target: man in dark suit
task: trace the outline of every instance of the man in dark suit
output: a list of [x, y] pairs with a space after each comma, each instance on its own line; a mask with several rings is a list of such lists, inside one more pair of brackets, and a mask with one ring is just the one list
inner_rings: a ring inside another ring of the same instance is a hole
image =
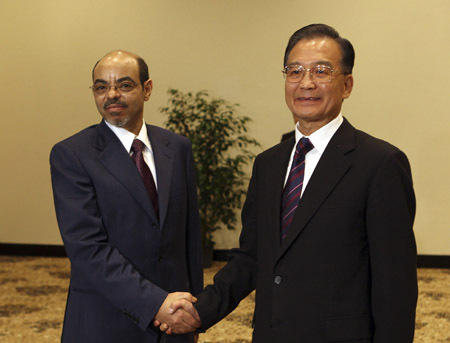
[[[328, 25], [314, 24], [300, 29], [291, 37], [285, 52], [284, 66], [286, 103], [297, 121], [295, 136], [262, 153], [256, 158], [242, 217], [243, 224], [239, 248], [231, 250], [227, 265], [216, 274], [213, 285], [206, 288], [194, 305], [200, 315], [203, 329], [207, 329], [233, 310], [243, 298], [256, 289], [253, 341], [257, 343], [338, 342], [409, 343], [413, 342], [417, 296], [416, 249], [412, 226], [415, 214], [415, 200], [409, 163], [404, 153], [395, 147], [354, 128], [341, 114], [341, 103], [350, 96], [353, 85], [352, 69], [354, 60], [353, 46]], [[189, 303], [180, 299], [170, 307], [175, 310]], [[171, 331], [170, 325], [161, 325], [161, 329]]]
[[98, 109], [103, 118], [100, 124], [92, 126], [55, 145], [50, 156], [52, 181], [57, 219], [66, 251], [71, 263], [71, 276], [62, 336], [62, 342], [86, 343], [115, 342], [132, 343], [181, 342], [194, 342], [194, 334], [175, 335], [168, 337], [153, 326], [153, 320], [168, 321], [175, 327], [174, 332], [188, 331], [197, 321], [184, 310], [169, 317], [167, 306], [176, 299], [183, 298], [192, 302], [196, 299], [189, 293], [198, 294], [203, 288], [203, 279], [199, 222], [192, 154], [189, 140], [159, 127], [145, 124], [143, 118], [144, 102], [149, 99], [152, 89], [147, 66], [143, 59], [133, 54], [122, 51], [114, 51], [102, 58], [93, 69], [93, 94]]

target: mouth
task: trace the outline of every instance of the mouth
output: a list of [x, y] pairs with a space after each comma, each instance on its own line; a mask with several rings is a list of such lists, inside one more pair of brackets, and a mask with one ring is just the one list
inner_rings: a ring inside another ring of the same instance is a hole
[[321, 99], [317, 97], [316, 97], [299, 97], [295, 100], [304, 101], [317, 101]]
[[108, 105], [110, 106], [105, 106], [105, 108], [107, 111], [114, 112], [120, 111], [124, 109], [125, 107], [126, 106], [118, 105]]
[[104, 105], [104, 109], [110, 112], [115, 112], [120, 111], [128, 107], [129, 106], [125, 103], [120, 101], [114, 100], [108, 100]]
[[321, 99], [320, 97], [316, 97], [312, 96], [310, 97], [304, 96], [299, 97], [295, 98], [294, 102], [299, 105], [309, 106], [311, 105], [315, 105], [319, 103]]

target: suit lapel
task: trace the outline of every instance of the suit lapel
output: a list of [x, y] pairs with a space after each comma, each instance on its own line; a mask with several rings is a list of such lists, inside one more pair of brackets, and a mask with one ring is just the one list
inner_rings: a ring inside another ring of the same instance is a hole
[[147, 130], [152, 147], [155, 162], [158, 188], [158, 196], [160, 220], [160, 227], [163, 229], [168, 209], [170, 193], [171, 182], [173, 174], [173, 168], [175, 152], [169, 148], [169, 139], [161, 133], [163, 131], [156, 130], [152, 125], [147, 125]]
[[156, 220], [156, 215], [145, 187], [140, 175], [136, 167], [132, 161], [128, 153], [125, 149], [120, 141], [112, 131], [111, 131], [103, 121], [97, 126], [97, 135], [94, 142], [94, 146], [101, 151], [98, 157], [98, 159], [104, 166], [132, 195], [143, 209], [147, 212], [149, 216]]
[[295, 143], [295, 138], [290, 138], [287, 140], [282, 142], [274, 152], [277, 162], [273, 163], [273, 168], [267, 168], [265, 179], [268, 185], [267, 200], [264, 202], [269, 205], [266, 207], [267, 213], [266, 219], [273, 221], [272, 223], [268, 223], [268, 227], [274, 228], [272, 235], [273, 242], [276, 242], [274, 246], [275, 257], [279, 253], [280, 241], [281, 219], [281, 197], [284, 186], [284, 182], [291, 153]]
[[330, 141], [318, 163], [300, 201], [299, 207], [296, 211], [292, 222], [286, 237], [278, 254], [277, 260], [282, 256], [294, 241], [301, 233], [309, 221], [320, 207], [351, 166], [351, 162], [344, 155], [355, 148], [355, 130], [345, 119], [341, 126]]

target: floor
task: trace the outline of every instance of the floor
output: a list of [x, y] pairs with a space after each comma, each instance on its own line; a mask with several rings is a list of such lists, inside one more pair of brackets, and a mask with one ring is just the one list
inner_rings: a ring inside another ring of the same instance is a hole
[[[46, 343], [59, 342], [69, 276], [69, 261], [65, 258], [19, 257], [0, 256], [0, 342], [9, 343]], [[419, 269], [419, 298], [417, 312], [415, 343], [431, 343], [450, 342], [450, 269]], [[254, 293], [245, 298], [233, 313], [205, 333], [200, 335], [199, 343], [251, 343], [251, 324], [254, 300]], [[224, 263], [215, 261], [212, 267], [205, 270], [205, 284], [211, 283], [212, 276]]]

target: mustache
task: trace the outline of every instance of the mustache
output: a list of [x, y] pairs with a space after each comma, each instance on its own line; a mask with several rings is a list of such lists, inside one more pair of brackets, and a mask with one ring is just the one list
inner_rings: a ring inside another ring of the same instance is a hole
[[119, 105], [124, 107], [126, 108], [129, 106], [126, 103], [121, 101], [117, 99], [110, 99], [105, 102], [104, 107], [106, 110], [106, 106], [107, 107], [114, 104], [115, 105]]

